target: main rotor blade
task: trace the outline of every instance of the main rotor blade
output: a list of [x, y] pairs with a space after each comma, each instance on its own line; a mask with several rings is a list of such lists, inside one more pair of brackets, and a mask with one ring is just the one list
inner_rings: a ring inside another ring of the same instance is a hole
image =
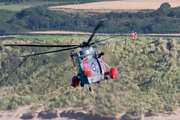
[[91, 41], [95, 33], [98, 29], [100, 26], [106, 19], [103, 19], [99, 21], [97, 25], [93, 31], [93, 32], [90, 37], [88, 41], [88, 46]]
[[78, 47], [81, 45], [40, 45], [26, 44], [5, 44], [2, 46], [17, 46], [24, 47], [22, 46], [27, 47], [71, 47], [78, 46]]
[[92, 44], [94, 44], [104, 41], [108, 40], [112, 38], [116, 37], [118, 36], [114, 36], [101, 40], [97, 41]]
[[20, 57], [24, 57], [33, 56], [40, 55], [50, 53], [64, 51], [74, 49], [79, 48], [77, 47], [71, 47], [73, 48], [60, 49], [61, 50], [50, 51], [41, 53], [33, 54], [22, 56]]

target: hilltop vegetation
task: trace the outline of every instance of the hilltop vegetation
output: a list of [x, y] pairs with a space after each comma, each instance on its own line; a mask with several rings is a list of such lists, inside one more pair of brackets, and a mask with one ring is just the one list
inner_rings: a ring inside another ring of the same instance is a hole
[[[107, 20], [102, 26], [103, 29], [100, 29], [99, 32], [108, 33], [128, 33], [134, 30], [140, 33], [180, 33], [180, 7], [175, 8], [171, 8], [171, 6], [167, 3], [163, 3], [160, 8], [152, 12], [144, 12], [132, 13], [126, 12], [118, 13], [114, 12], [106, 13], [95, 13], [91, 12], [83, 13], [85, 12], [79, 13], [68, 13], [60, 11], [56, 11], [50, 10], [45, 6], [33, 7], [26, 9], [21, 10], [21, 11], [16, 13], [9, 11], [5, 11], [1, 10], [0, 19], [3, 22], [0, 26], [0, 33], [4, 34], [5, 33], [15, 33], [31, 31], [37, 31], [41, 30], [45, 31], [50, 30], [59, 30], [74, 31], [78, 31], [91, 32], [96, 24], [101, 19], [107, 18]], [[4, 19], [5, 14], [12, 15], [11, 19], [7, 18]]]
[[[180, 47], [179, 40], [171, 39], [168, 40], [160, 38], [154, 39], [146, 38], [139, 38], [135, 41], [127, 39], [123, 42], [98, 46], [94, 46], [99, 52], [103, 51], [106, 53], [104, 57], [105, 62], [111, 66], [116, 66], [120, 74], [116, 79], [112, 80], [103, 81], [99, 84], [92, 84], [93, 92], [89, 92], [88, 87], [89, 86], [73, 88], [70, 85], [70, 80], [72, 76], [76, 75], [76, 73], [73, 69], [70, 63], [69, 52], [63, 53], [57, 53], [23, 58], [19, 56], [50, 50], [56, 50], [53, 48], [49, 49], [43, 48], [44, 49], [34, 48], [33, 49], [27, 48], [21, 48], [1, 47], [0, 50], [1, 65], [0, 74], [0, 109], [15, 109], [22, 106], [34, 103], [33, 107], [23, 116], [32, 116], [38, 109], [43, 108], [44, 112], [56, 113], [59, 108], [67, 108], [72, 107], [69, 112], [72, 113], [81, 113], [82, 111], [86, 111], [88, 115], [97, 116], [113, 116], [126, 111], [125, 118], [141, 117], [141, 115], [149, 116], [161, 113], [172, 113], [180, 104], [180, 82], [179, 84], [180, 76], [180, 56], [179, 58]], [[58, 39], [52, 39], [39, 41], [31, 39], [16, 39], [2, 40], [2, 44], [9, 43], [22, 43], [45, 44], [74, 44], [80, 43], [86, 39], [81, 38], [80, 40], [75, 37], [74, 38]], [[101, 39], [97, 37], [94, 41]], [[112, 39], [109, 41], [114, 41], [118, 39]], [[105, 47], [108, 50], [104, 50]]]

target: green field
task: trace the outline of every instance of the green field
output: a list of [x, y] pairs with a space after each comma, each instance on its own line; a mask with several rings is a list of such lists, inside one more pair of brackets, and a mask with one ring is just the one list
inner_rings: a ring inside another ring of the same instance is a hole
[[[43, 35], [41, 36], [14, 36], [14, 38], [26, 38], [37, 39], [41, 40], [50, 39], [59, 39], [64, 38], [62, 39], [66, 38], [70, 39], [71, 37], [71, 39], [74, 38], [81, 39], [79, 38], [84, 38], [88, 39], [90, 36], [91, 35], [87, 36], [89, 35], [85, 36], [81, 36], [77, 35], [79, 36], [71, 35], [73, 36], [68, 36], [54, 35]], [[124, 37], [118, 36], [120, 37], [115, 37], [115, 39], [122, 39], [131, 38], [129, 37]], [[102, 36], [101, 38], [103, 39], [108, 38], [110, 37], [108, 36]], [[99, 36], [95, 36], [94, 38], [97, 39], [95, 38], [99, 38]]]
[[[28, 35], [28, 36], [23, 35], [25, 36], [14, 36], [14, 38], [21, 38], [25, 39], [26, 38], [37, 39], [41, 40], [50, 39], [54, 39], [69, 38], [67, 39], [72, 38], [76, 38], [81, 39], [79, 38], [84, 38], [88, 39], [90, 36], [91, 35], [87, 36], [89, 35], [85, 36], [80, 36], [82, 35], [74, 36], [76, 35], [69, 36], [55, 35], [40, 35], [42, 36], [39, 35], [35, 36], [37, 35], [32, 36]], [[148, 38], [155, 39], [159, 38], [168, 39], [180, 39], [180, 38], [176, 37], [137, 37], [140, 38]], [[131, 37], [119, 36], [112, 38], [115, 39], [122, 39], [120, 40], [127, 39], [131, 39]], [[107, 39], [105, 38], [114, 37], [112, 36], [101, 36], [102, 39]], [[95, 38], [99, 38], [99, 36], [95, 36]]]
[[1, 4], [0, 9], [5, 9], [15, 11], [21, 11], [23, 9], [30, 8], [31, 7], [40, 6], [48, 4], [54, 4], [65, 3], [67, 2], [62, 2], [48, 1], [25, 1], [25, 2], [14, 4], [6, 5], [2, 5], [5, 3], [0, 2], [0, 6]]
[[75, 35], [70, 36], [66, 36], [54, 35], [44, 35], [40, 36], [13, 36], [16, 38], [26, 38], [37, 39], [41, 40], [50, 39], [55, 39], [68, 38], [68, 39], [73, 38], [89, 38], [89, 36], [73, 36]]

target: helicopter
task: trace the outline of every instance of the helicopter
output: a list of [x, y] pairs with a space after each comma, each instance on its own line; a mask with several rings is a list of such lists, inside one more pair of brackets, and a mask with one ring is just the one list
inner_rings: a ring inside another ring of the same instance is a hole
[[[80, 85], [82, 88], [86, 84], [90, 85], [89, 86], [89, 91], [92, 91], [91, 84], [96, 83], [100, 84], [98, 83], [101, 81], [106, 80], [109, 78], [107, 76], [109, 75], [111, 79], [115, 79], [119, 74], [118, 70], [114, 67], [110, 67], [104, 62], [102, 57], [105, 53], [104, 52], [98, 53], [98, 51], [93, 49], [93, 45], [102, 41], [104, 41], [104, 40], [93, 42], [91, 42], [93, 37], [95, 34], [95, 33], [101, 25], [106, 19], [101, 19], [103, 20], [100, 20], [94, 29], [90, 37], [87, 41], [83, 41], [82, 44], [78, 45], [42, 45], [24, 44], [5, 44], [2, 46], [11, 46], [30, 47], [65, 47], [67, 48], [63, 49], [52, 51], [40, 53], [33, 54], [22, 56], [23, 57], [33, 56], [38, 55], [50, 53], [58, 52], [62, 51], [71, 50], [70, 54], [71, 60], [71, 62], [75, 69], [76, 69], [75, 64], [75, 58], [74, 58], [75, 56], [78, 62], [78, 71], [77, 75], [72, 77], [71, 82], [71, 86], [73, 86], [75, 88]], [[80, 49], [82, 50], [77, 53], [73, 53], [72, 50], [78, 48], [82, 48]], [[109, 68], [109, 71], [107, 71], [106, 66]]]

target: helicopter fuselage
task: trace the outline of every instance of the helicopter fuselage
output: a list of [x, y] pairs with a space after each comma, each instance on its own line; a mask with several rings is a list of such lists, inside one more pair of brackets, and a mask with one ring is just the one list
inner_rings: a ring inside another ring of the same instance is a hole
[[91, 47], [86, 47], [88, 48], [82, 48], [82, 49], [77, 56], [79, 65], [78, 75], [77, 75], [80, 79], [82, 83], [87, 84], [89, 84], [96, 83], [105, 79], [106, 78], [105, 71], [106, 73], [106, 68], [104, 64], [103, 65], [103, 61], [102, 58], [99, 57], [98, 52]]
[[[107, 79], [107, 75], [111, 75], [109, 76], [113, 79], [117, 77], [118, 73], [117, 69], [115, 68], [111, 68], [105, 63], [101, 57], [101, 55], [104, 55], [104, 53], [102, 53], [98, 54], [98, 51], [94, 50], [91, 46], [89, 47], [82, 48], [82, 50], [77, 54], [74, 55], [77, 57], [78, 63], [78, 72], [77, 76], [74, 76], [71, 80], [71, 84], [73, 87], [77, 87], [79, 84], [80, 81], [83, 88], [84, 84], [89, 84], [89, 85], [94, 83], [98, 83], [103, 80]], [[104, 65], [107, 65], [110, 69], [111, 70], [107, 72], [106, 70], [106, 66]]]

